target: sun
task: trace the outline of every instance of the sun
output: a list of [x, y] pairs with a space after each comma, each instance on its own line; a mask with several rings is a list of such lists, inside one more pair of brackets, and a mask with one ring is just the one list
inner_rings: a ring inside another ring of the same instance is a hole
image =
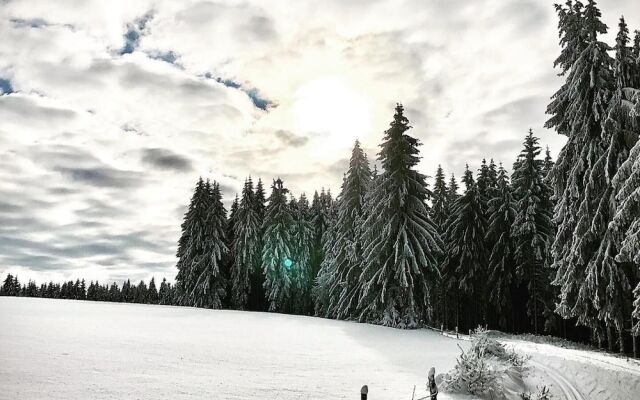
[[327, 139], [326, 143], [332, 146], [351, 145], [355, 139], [364, 137], [371, 131], [371, 124], [368, 99], [362, 95], [347, 81], [337, 77], [330, 76], [316, 79], [300, 87], [295, 94], [294, 111], [298, 130], [302, 133], [312, 136], [316, 135]]

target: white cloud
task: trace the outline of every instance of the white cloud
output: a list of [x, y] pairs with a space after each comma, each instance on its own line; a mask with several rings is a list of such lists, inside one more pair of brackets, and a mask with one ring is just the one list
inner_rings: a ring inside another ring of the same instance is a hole
[[[551, 64], [558, 52], [556, 22], [551, 1], [516, 0], [450, 1], [330, 1], [326, 2], [290, 1], [65, 1], [6, 1], [0, 9], [0, 79], [8, 79], [15, 93], [0, 95], [0, 275], [12, 270], [27, 278], [149, 278], [152, 274], [173, 277], [173, 257], [182, 213], [199, 174], [221, 181], [228, 202], [247, 175], [261, 176], [268, 185], [272, 176], [282, 176], [295, 194], [327, 186], [337, 191], [353, 139], [358, 136], [369, 154], [375, 154], [383, 131], [388, 127], [396, 101], [404, 102], [416, 136], [423, 141], [421, 170], [431, 175], [438, 163], [459, 175], [466, 161], [475, 168], [482, 157], [493, 157], [510, 165], [529, 126], [557, 153], [563, 139], [543, 129], [545, 105], [559, 83]], [[640, 12], [631, 0], [602, 3], [604, 18], [614, 32], [622, 11], [632, 27], [640, 25]], [[249, 93], [273, 102], [266, 111], [256, 108]], [[127, 31], [136, 31], [128, 53], [122, 55]]]

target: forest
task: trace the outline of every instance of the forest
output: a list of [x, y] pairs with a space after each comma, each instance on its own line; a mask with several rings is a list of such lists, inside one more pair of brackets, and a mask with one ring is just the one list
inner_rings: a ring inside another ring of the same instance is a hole
[[608, 29], [595, 2], [571, 1], [556, 6], [560, 51], [554, 65], [564, 81], [548, 104], [546, 126], [567, 138], [554, 161], [532, 130], [523, 126], [521, 150], [510, 160], [483, 160], [477, 172], [467, 167], [461, 178], [438, 168], [431, 179], [417, 170], [421, 142], [413, 136], [403, 106], [398, 103], [388, 129], [384, 133], [376, 160], [369, 160], [359, 142], [355, 142], [339, 193], [334, 197], [330, 190], [294, 196], [279, 177], [272, 180], [268, 197], [262, 180], [248, 177], [227, 212], [218, 182], [198, 179], [182, 225], [178, 242], [175, 284], [148, 282], [103, 285], [82, 280], [37, 286], [34, 281], [22, 286], [15, 275], [6, 276], [0, 295], [7, 295], [166, 304], [217, 309], [252, 310], [309, 315], [378, 324], [399, 328], [435, 327], [464, 333], [479, 326], [515, 333], [551, 334], [638, 357], [637, 340], [640, 330], [640, 31], [632, 33], [620, 17], [614, 44], [601, 41]]

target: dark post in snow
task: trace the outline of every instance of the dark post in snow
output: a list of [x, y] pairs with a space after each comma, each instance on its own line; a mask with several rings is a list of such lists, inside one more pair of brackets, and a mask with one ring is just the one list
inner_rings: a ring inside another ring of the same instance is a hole
[[367, 385], [363, 385], [360, 392], [361, 392], [361, 400], [367, 400], [368, 392], [368, 387]]

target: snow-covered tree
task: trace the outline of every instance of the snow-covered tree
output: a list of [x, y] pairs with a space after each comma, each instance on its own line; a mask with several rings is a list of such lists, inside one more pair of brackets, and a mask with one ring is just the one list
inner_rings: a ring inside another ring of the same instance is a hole
[[241, 199], [238, 205], [234, 220], [234, 240], [232, 248], [233, 260], [231, 272], [231, 293], [232, 297], [231, 301], [234, 308], [241, 310], [246, 308], [248, 301], [251, 288], [251, 277], [259, 267], [261, 254], [260, 243], [261, 230], [260, 217], [255, 202], [256, 202], [253, 184], [250, 176], [245, 182], [243, 187]]
[[398, 103], [391, 127], [386, 131], [378, 158], [384, 170], [376, 180], [373, 189], [367, 193], [365, 202], [366, 218], [363, 224], [362, 240], [363, 250], [363, 269], [360, 280], [360, 297], [359, 301], [360, 319], [395, 327], [414, 327], [419, 323], [426, 310], [429, 291], [438, 273], [437, 258], [443, 247], [435, 225], [430, 218], [425, 203], [428, 192], [424, 176], [414, 169], [419, 161], [418, 151], [419, 141], [405, 132], [410, 128], [402, 106]]
[[467, 314], [467, 327], [471, 327], [486, 318], [482, 313], [485, 305], [480, 303], [479, 299], [486, 284], [485, 280], [481, 279], [485, 274], [488, 254], [485, 243], [485, 239], [487, 228], [486, 207], [472, 173], [467, 166], [463, 178], [466, 188], [465, 193], [457, 199], [453, 206], [447, 225], [446, 237], [447, 249], [444, 265], [447, 287], [455, 293], [455, 310], [456, 326], [460, 326], [460, 315], [462, 299], [476, 299], [469, 301], [465, 310]]
[[587, 265], [598, 245], [597, 238], [589, 232], [599, 200], [603, 194], [604, 186], [594, 167], [604, 150], [605, 145], [602, 133], [602, 121], [606, 114], [612, 88], [611, 59], [607, 52], [610, 47], [597, 39], [598, 35], [606, 33], [607, 27], [600, 19], [601, 15], [594, 0], [589, 0], [584, 9], [576, 3], [571, 9], [559, 7], [561, 42], [563, 49], [557, 63], [566, 77], [566, 82], [554, 96], [547, 110], [551, 117], [545, 125], [568, 137], [567, 143], [560, 152], [551, 173], [556, 202], [554, 219], [558, 226], [552, 250], [554, 265], [558, 272], [554, 283], [560, 287], [560, 300], [556, 308], [557, 312], [565, 318], [576, 317], [578, 322], [598, 331], [597, 308], [593, 301], [593, 288], [588, 287], [596, 276], [587, 271]]
[[223, 205], [219, 186], [215, 181], [212, 186], [208, 181], [204, 184], [200, 178], [193, 199], [183, 225], [183, 234], [187, 239], [181, 250], [179, 246], [180, 259], [178, 263], [179, 271], [176, 281], [180, 283], [181, 297], [181, 302], [185, 305], [209, 308], [221, 308], [226, 291], [226, 278], [223, 274], [222, 268], [228, 254], [228, 250], [226, 236], [227, 230], [226, 211]]
[[291, 257], [295, 262], [289, 270], [293, 285], [293, 293], [292, 295], [295, 299], [293, 306], [292, 312], [300, 314], [311, 314], [313, 310], [313, 301], [311, 295], [311, 291], [315, 276], [312, 275], [312, 253], [314, 246], [314, 232], [309, 204], [305, 194], [302, 194], [297, 201], [292, 197], [290, 205], [293, 218], [293, 222], [291, 226], [291, 238], [292, 242], [291, 253]]
[[147, 294], [147, 302], [151, 304], [158, 304], [159, 298], [159, 296], [157, 288], [155, 284], [155, 279], [156, 278], [152, 277], [149, 283]]
[[370, 184], [372, 174], [368, 162], [367, 158], [358, 141], [356, 141], [351, 156], [348, 170], [344, 178], [341, 191], [336, 204], [336, 218], [326, 234], [325, 255], [317, 282], [316, 293], [327, 293], [316, 297], [318, 305], [317, 309], [323, 311], [322, 315], [344, 319], [353, 317], [357, 308], [358, 299], [357, 295], [358, 281], [361, 275], [362, 251], [362, 246], [359, 235], [359, 227], [365, 195]]
[[516, 213], [511, 232], [515, 245], [515, 252], [516, 270], [520, 279], [526, 283], [529, 292], [528, 313], [532, 319], [534, 328], [534, 333], [538, 334], [538, 320], [543, 314], [547, 313], [551, 299], [548, 289], [551, 273], [547, 265], [549, 248], [553, 234], [551, 194], [551, 190], [544, 181], [544, 162], [538, 157], [541, 151], [538, 140], [530, 129], [524, 141], [524, 148], [521, 152], [515, 165], [512, 178], [513, 196], [515, 200], [515, 209]]
[[[202, 241], [203, 241], [209, 202], [209, 198], [208, 194], [205, 190], [205, 184], [202, 178], [199, 178], [183, 221], [176, 255], [178, 259], [177, 266], [178, 272], [176, 278], [176, 282], [179, 293], [179, 303], [187, 305], [187, 294], [192, 290], [194, 279], [192, 266], [197, 258], [203, 253]], [[130, 290], [131, 285], [128, 280], [123, 286], [122, 292], [126, 302], [131, 300]]]
[[262, 255], [262, 266], [265, 276], [265, 287], [270, 311], [287, 312], [291, 311], [293, 307], [292, 269], [297, 261], [293, 259], [294, 243], [291, 235], [294, 218], [286, 197], [287, 189], [283, 186], [283, 182], [279, 178], [273, 182], [272, 189], [263, 225], [264, 233]]
[[164, 305], [168, 305], [172, 304], [172, 300], [170, 296], [170, 285], [167, 281], [166, 278], [163, 278], [158, 293], [159, 300], [159, 304]]
[[500, 163], [498, 171], [496, 195], [488, 202], [488, 224], [486, 236], [488, 242], [493, 243], [489, 258], [489, 272], [488, 285], [491, 289], [489, 299], [496, 308], [498, 324], [501, 329], [508, 329], [507, 322], [511, 320], [513, 301], [512, 293], [516, 279], [515, 275], [515, 248], [511, 233], [511, 229], [516, 217], [515, 204], [506, 171]]
[[436, 171], [432, 195], [432, 205], [430, 211], [431, 218], [436, 225], [441, 236], [444, 235], [445, 226], [449, 213], [450, 204], [448, 200], [446, 177], [441, 166], [439, 165]]

